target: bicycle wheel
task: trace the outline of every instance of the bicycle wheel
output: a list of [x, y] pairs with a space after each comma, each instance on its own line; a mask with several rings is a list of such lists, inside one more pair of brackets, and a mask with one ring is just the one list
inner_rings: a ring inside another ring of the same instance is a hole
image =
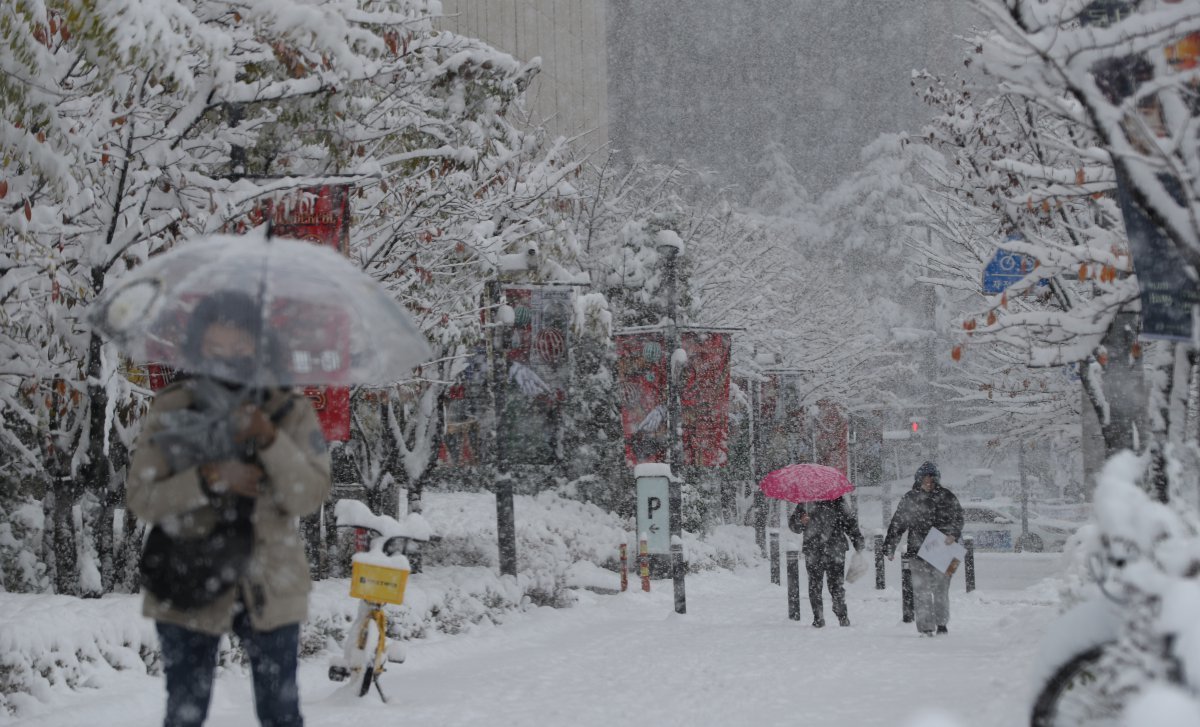
[[1111, 647], [1113, 643], [1104, 643], [1076, 655], [1059, 667], [1045, 683], [1033, 704], [1030, 727], [1074, 727], [1115, 724], [1118, 716], [1107, 707], [1104, 697], [1098, 692], [1097, 667], [1106, 650]]

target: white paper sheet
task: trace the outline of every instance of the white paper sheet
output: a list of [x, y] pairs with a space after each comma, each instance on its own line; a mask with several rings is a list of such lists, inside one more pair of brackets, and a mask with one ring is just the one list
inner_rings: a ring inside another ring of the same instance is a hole
[[943, 573], [947, 572], [955, 560], [961, 562], [965, 560], [966, 550], [964, 546], [957, 541], [948, 545], [946, 541], [946, 535], [936, 528], [931, 528], [918, 552], [918, 556]]

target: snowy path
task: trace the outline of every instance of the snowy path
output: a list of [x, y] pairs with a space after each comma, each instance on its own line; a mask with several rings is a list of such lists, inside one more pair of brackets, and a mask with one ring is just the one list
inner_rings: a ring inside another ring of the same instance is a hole
[[[1057, 568], [1057, 556], [979, 555], [979, 590], [967, 597], [957, 576], [952, 591], [951, 635], [933, 640], [919, 638], [911, 624], [900, 624], [897, 565], [890, 566], [888, 591], [875, 592], [871, 576], [850, 587], [851, 628], [813, 629], [805, 597], [803, 622], [788, 621], [783, 588], [768, 584], [765, 570], [690, 577], [687, 616], [672, 614], [669, 583], [655, 583], [656, 591], [608, 598], [585, 593], [579, 606], [565, 610], [539, 609], [502, 626], [413, 644], [408, 663], [388, 670], [383, 684], [393, 703], [383, 706], [375, 695], [358, 701], [325, 679], [325, 662], [316, 659], [301, 666], [307, 724], [313, 727], [406, 723], [433, 726], [470, 725], [773, 725], [838, 726], [901, 725], [927, 707], [935, 707], [973, 727], [1020, 725], [1028, 690], [1025, 676], [1039, 637], [1055, 613], [1055, 590], [1041, 580]], [[120, 724], [124, 727], [160, 725], [163, 695], [159, 679], [127, 673], [101, 690], [79, 693], [29, 723], [47, 727]], [[248, 675], [229, 669], [219, 678], [209, 725], [254, 726]]]

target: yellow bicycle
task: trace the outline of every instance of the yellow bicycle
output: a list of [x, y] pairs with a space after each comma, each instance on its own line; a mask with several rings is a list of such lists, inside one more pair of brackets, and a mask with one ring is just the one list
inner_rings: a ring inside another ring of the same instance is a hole
[[357, 615], [344, 640], [342, 654], [333, 659], [328, 674], [331, 680], [358, 683], [358, 696], [365, 696], [373, 684], [384, 702], [388, 700], [379, 684], [379, 678], [388, 663], [404, 663], [406, 655], [403, 643], [387, 641], [388, 620], [383, 604], [402, 604], [411, 568], [406, 554], [413, 546], [433, 539], [430, 529], [420, 515], [409, 515], [403, 523], [387, 516], [373, 514], [361, 502], [341, 499], [334, 508], [338, 528], [356, 528], [374, 533], [369, 550], [354, 554], [352, 561], [350, 596], [360, 600]]

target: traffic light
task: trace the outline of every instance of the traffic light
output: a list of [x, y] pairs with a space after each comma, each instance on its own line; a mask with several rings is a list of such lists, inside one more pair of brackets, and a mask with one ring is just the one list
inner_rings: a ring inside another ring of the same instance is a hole
[[919, 420], [914, 418], [910, 420], [910, 433], [911, 438], [921, 438], [922, 432]]

